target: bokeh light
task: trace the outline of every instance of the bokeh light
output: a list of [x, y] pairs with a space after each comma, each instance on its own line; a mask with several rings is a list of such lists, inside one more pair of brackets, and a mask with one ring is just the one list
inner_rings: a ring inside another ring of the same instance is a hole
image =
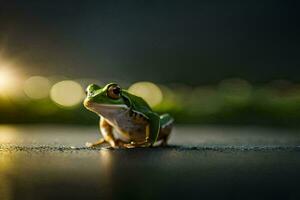
[[65, 80], [60, 82], [59, 82], [52, 86], [50, 93], [50, 96], [53, 101], [59, 105], [63, 106], [64, 107], [70, 107], [74, 106], [78, 104], [83, 100], [84, 96], [84, 91], [81, 85], [78, 83], [74, 81], [70, 80]]
[[149, 82], [139, 82], [135, 83], [129, 87], [128, 91], [133, 94], [141, 97], [152, 107], [154, 107], [158, 105], [162, 102], [163, 98], [163, 96], [162, 92], [158, 86], [153, 83]]
[[15, 78], [13, 72], [9, 68], [5, 67], [0, 67], [0, 93], [4, 93], [10, 90], [13, 86], [13, 85]]
[[26, 95], [30, 98], [35, 99], [42, 99], [48, 97], [51, 85], [50, 86], [50, 82], [47, 78], [40, 76], [33, 76], [26, 80], [24, 86], [24, 91]]

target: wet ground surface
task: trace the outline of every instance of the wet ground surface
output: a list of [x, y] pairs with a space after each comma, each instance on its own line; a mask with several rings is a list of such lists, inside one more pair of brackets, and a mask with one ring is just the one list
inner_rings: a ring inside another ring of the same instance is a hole
[[300, 199], [299, 181], [300, 177], [300, 132], [281, 129], [267, 129], [252, 127], [176, 127], [168, 148], [150, 148], [146, 149], [114, 150], [103, 148], [93, 149], [85, 148], [83, 144], [88, 141], [94, 141], [98, 138], [97, 127], [35, 126], [0, 126], [0, 200], [21, 199], [139, 199], [263, 199]]

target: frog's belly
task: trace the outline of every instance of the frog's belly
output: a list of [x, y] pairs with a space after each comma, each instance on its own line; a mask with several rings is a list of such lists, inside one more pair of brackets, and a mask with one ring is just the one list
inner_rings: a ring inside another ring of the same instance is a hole
[[115, 118], [114, 123], [114, 127], [119, 137], [120, 138], [124, 140], [129, 141], [141, 142], [145, 140], [147, 133], [146, 134], [147, 128], [149, 124], [147, 120], [141, 116], [130, 116], [126, 113], [124, 114], [119, 116]]
[[146, 126], [140, 125], [130, 125], [128, 126], [123, 126], [116, 128], [117, 133], [120, 139], [127, 141], [143, 142], [145, 140], [146, 136]]

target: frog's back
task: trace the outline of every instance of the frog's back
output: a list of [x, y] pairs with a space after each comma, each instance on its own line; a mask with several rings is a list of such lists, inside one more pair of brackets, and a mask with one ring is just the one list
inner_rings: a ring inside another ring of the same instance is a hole
[[148, 104], [145, 100], [140, 97], [136, 96], [137, 95], [132, 94], [125, 90], [125, 91], [122, 92], [131, 99], [132, 106], [133, 110], [141, 113], [145, 115], [150, 111], [152, 111], [151, 107]]

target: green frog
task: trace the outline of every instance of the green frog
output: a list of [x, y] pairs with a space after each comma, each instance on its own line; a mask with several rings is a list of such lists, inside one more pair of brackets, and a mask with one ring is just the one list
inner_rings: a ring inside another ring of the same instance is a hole
[[151, 147], [158, 142], [163, 146], [167, 145], [174, 121], [172, 117], [168, 114], [159, 115], [153, 111], [147, 103], [142, 98], [132, 94], [115, 83], [110, 83], [103, 87], [93, 84], [89, 85], [86, 90], [87, 95], [84, 101], [84, 107], [100, 116], [99, 126], [103, 138], [94, 143], [86, 143], [86, 146], [93, 147], [107, 143], [113, 148], [124, 148], [147, 147]]

